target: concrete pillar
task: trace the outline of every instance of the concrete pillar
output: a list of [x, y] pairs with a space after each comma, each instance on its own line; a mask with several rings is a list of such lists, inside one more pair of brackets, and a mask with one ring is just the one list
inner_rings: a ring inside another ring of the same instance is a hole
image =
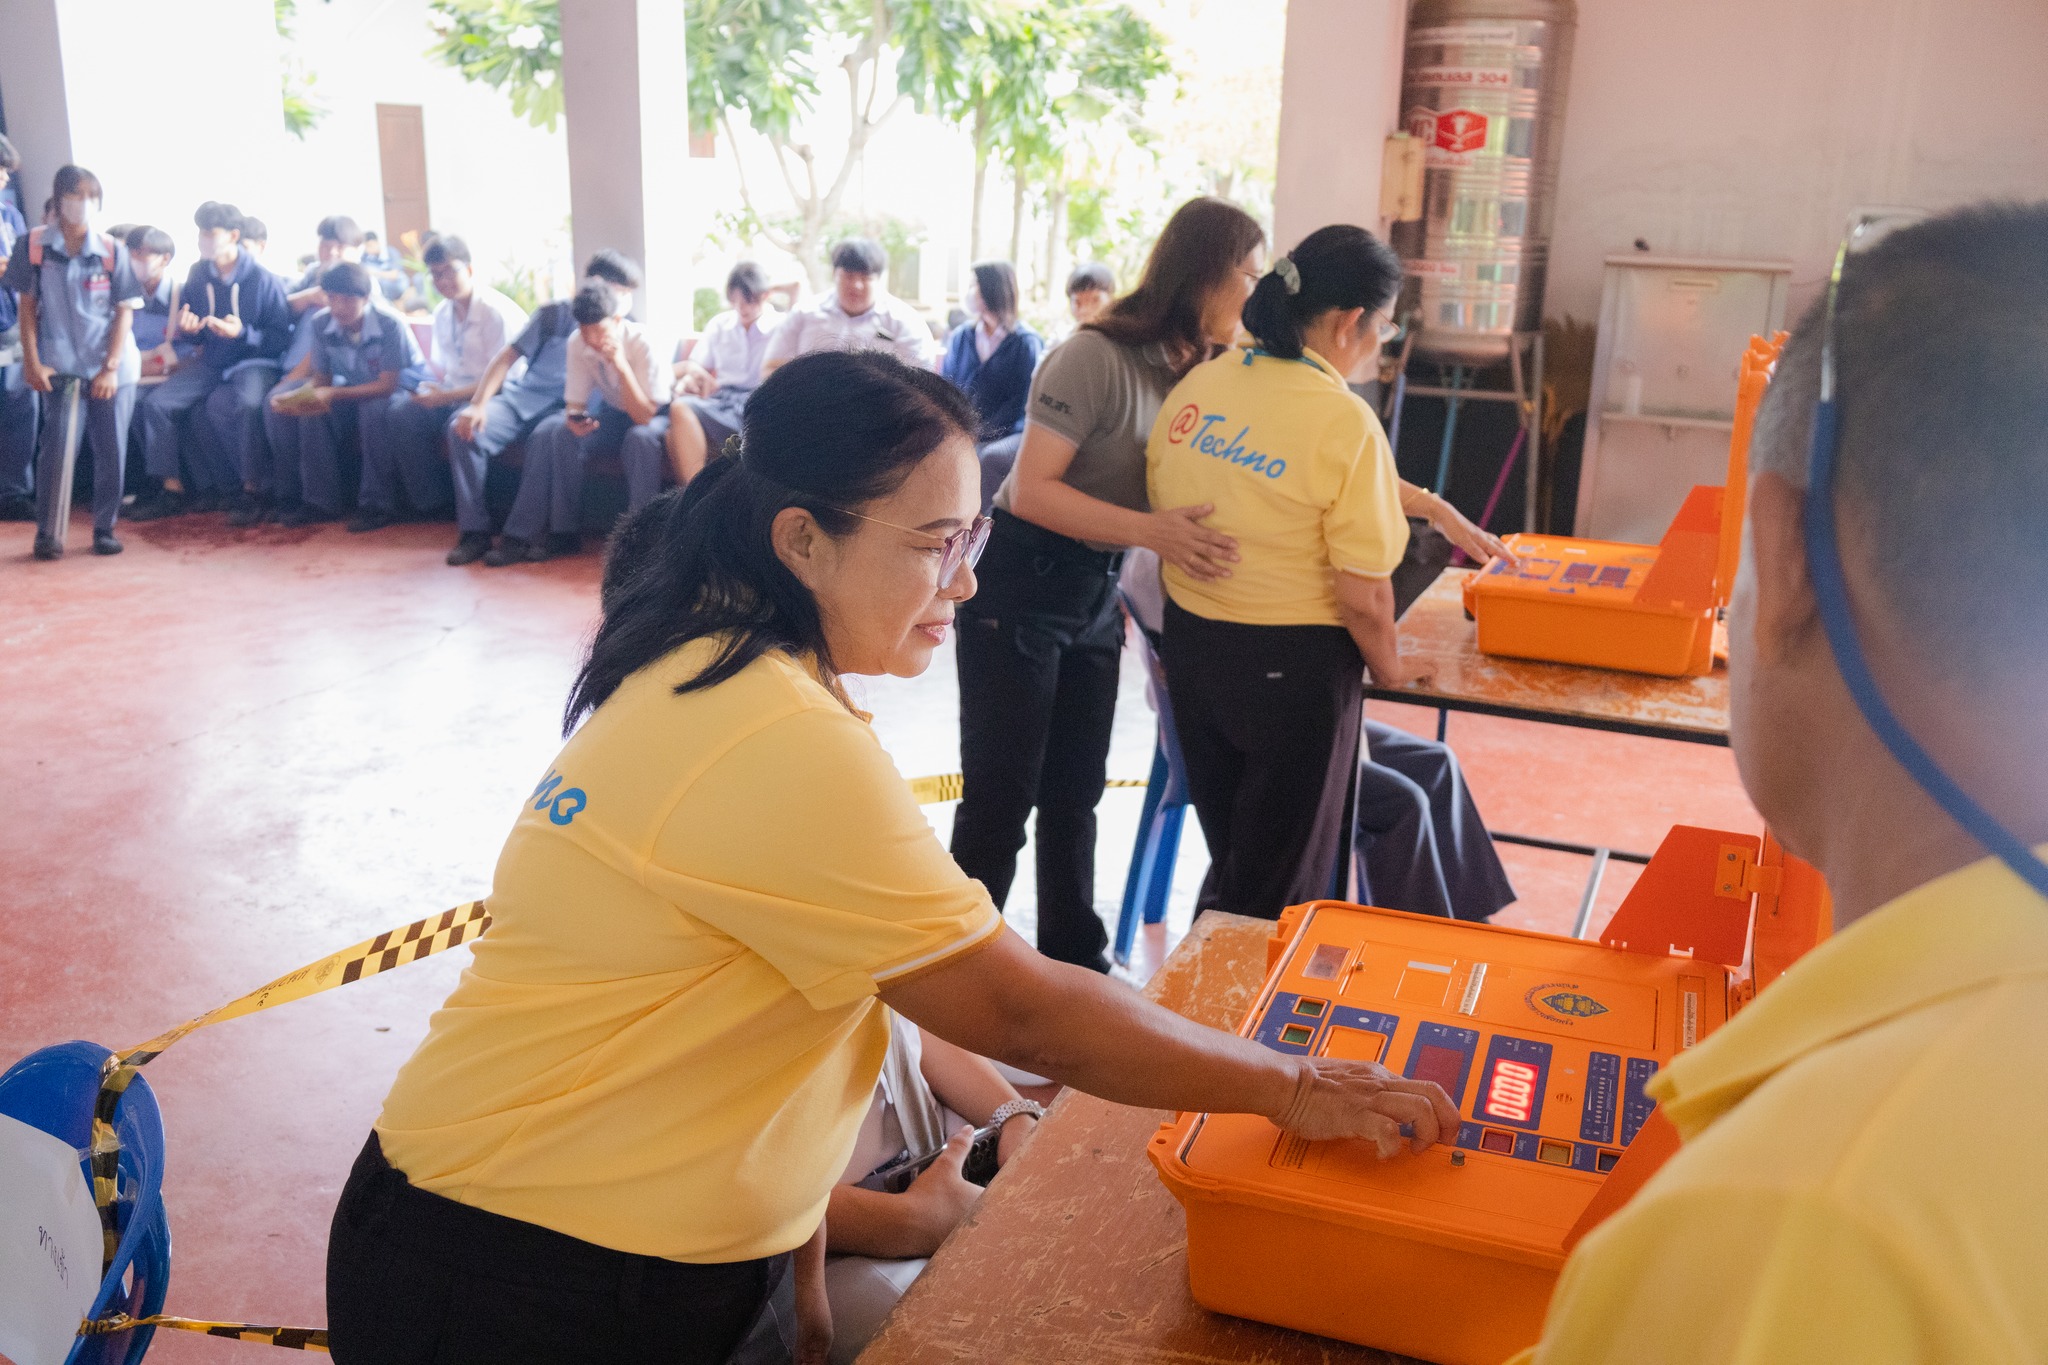
[[596, 249], [609, 247], [641, 260], [647, 274], [635, 314], [668, 341], [690, 329], [690, 261], [693, 243], [684, 212], [688, 149], [683, 5], [676, 0], [564, 0], [560, 8], [563, 89], [569, 169], [573, 246], [578, 268]]
[[0, 99], [4, 99], [9, 136], [23, 157], [20, 190], [27, 218], [36, 223], [56, 169], [70, 161], [97, 173], [106, 192], [102, 221], [150, 223], [167, 229], [179, 243], [178, 273], [190, 265], [196, 234], [191, 214], [203, 199], [224, 199], [266, 219], [286, 152], [281, 103], [279, 49], [271, 0], [0, 0]]
[[1288, 0], [1284, 49], [1274, 217], [1276, 255], [1321, 226], [1344, 221], [1365, 227], [1384, 237], [1387, 225], [1378, 215], [1384, 137], [1398, 129], [1400, 86], [1406, 30], [1406, 0]]

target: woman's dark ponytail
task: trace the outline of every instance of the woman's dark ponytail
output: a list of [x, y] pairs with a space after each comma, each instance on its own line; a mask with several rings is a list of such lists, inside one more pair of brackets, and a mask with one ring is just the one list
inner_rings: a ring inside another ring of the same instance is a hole
[[972, 437], [979, 420], [967, 398], [940, 377], [877, 352], [824, 352], [796, 359], [778, 370], [748, 399], [738, 451], [708, 464], [686, 488], [666, 492], [621, 520], [608, 545], [601, 590], [602, 616], [564, 710], [564, 732], [598, 707], [632, 674], [699, 638], [720, 641], [708, 665], [676, 688], [681, 693], [723, 683], [771, 649], [813, 660], [831, 687], [834, 669], [816, 600], [775, 553], [770, 533], [776, 516], [792, 506], [806, 509], [828, 535], [845, 535], [858, 525], [850, 511], [896, 490], [917, 464], [952, 436]]
[[1400, 261], [1388, 246], [1361, 227], [1334, 224], [1310, 234], [1257, 282], [1241, 318], [1262, 351], [1287, 359], [1302, 358], [1304, 330], [1324, 314], [1333, 310], [1363, 309], [1370, 317], [1398, 294], [1402, 272]]

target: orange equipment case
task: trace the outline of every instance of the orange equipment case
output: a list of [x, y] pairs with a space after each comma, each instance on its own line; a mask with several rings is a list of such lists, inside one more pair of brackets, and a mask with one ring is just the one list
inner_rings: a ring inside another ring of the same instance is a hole
[[1716, 616], [1729, 599], [1739, 559], [1747, 479], [1747, 454], [1755, 414], [1785, 336], [1780, 332], [1769, 341], [1754, 336], [1742, 360], [1725, 487], [1695, 485], [1657, 546], [1522, 534], [1505, 537], [1519, 564], [1499, 560], [1465, 582], [1464, 607], [1477, 623], [1477, 647], [1483, 653], [1673, 676], [1699, 676], [1711, 671]]
[[[1239, 1033], [1283, 1053], [1367, 1059], [1442, 1085], [1465, 1118], [1454, 1143], [1381, 1161], [1369, 1141], [1305, 1141], [1254, 1115], [1185, 1113], [1163, 1126], [1148, 1153], [1186, 1212], [1191, 1293], [1205, 1308], [1453, 1365], [1494, 1365], [1538, 1339], [1550, 1294], [1571, 1246], [1639, 1184], [1676, 1142], [1642, 1087], [1678, 1051], [1710, 1033], [1827, 931], [1826, 890], [1817, 873], [1765, 838], [1675, 826], [1598, 942], [1327, 901], [1288, 909], [1269, 944], [1269, 975]], [[1753, 971], [1741, 973], [1755, 902]]]

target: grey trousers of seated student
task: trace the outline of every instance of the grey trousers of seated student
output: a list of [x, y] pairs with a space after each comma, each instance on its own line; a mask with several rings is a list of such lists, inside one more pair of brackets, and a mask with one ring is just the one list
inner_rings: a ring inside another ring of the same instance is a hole
[[[824, 1276], [833, 1319], [832, 1365], [850, 1365], [875, 1336], [898, 1301], [928, 1262], [923, 1258], [894, 1260], [857, 1256], [829, 1256]], [[793, 1273], [783, 1279], [749, 1337], [728, 1361], [728, 1365], [790, 1365], [797, 1338]]]
[[458, 437], [452, 420], [446, 430], [445, 445], [456, 510], [458, 530], [464, 533], [489, 533], [493, 527], [485, 499], [488, 464], [523, 440], [528, 440], [544, 419], [560, 410], [558, 399], [529, 413], [519, 400], [500, 392], [485, 405], [486, 421], [471, 438]]
[[636, 510], [660, 494], [663, 488], [674, 482], [673, 467], [668, 456], [665, 439], [671, 420], [664, 410], [645, 424], [634, 426], [622, 440], [619, 456], [624, 472], [628, 495], [628, 512]]
[[572, 534], [580, 531], [585, 470], [589, 461], [618, 455], [633, 425], [628, 414], [618, 409], [593, 403], [589, 411], [599, 422], [595, 430], [580, 438], [569, 427], [566, 413], [557, 413], [544, 420], [529, 438], [519, 490], [504, 526], [504, 534], [525, 541], [535, 541], [547, 533]]
[[0, 497], [29, 495], [32, 490], [38, 421], [41, 395], [27, 385], [25, 364], [0, 365]]
[[1355, 845], [1360, 898], [1367, 903], [1411, 912], [1469, 920], [1484, 920], [1517, 898], [1450, 747], [1368, 719], [1364, 725], [1365, 754], [1358, 777]]
[[358, 506], [389, 512], [397, 511], [399, 490], [415, 513], [434, 513], [450, 507], [453, 494], [445, 443], [445, 430], [461, 405], [432, 406], [420, 403], [413, 394], [399, 390], [364, 414], [370, 421], [364, 433], [364, 455]]
[[273, 413], [270, 431], [280, 500], [291, 501], [294, 494], [308, 506], [328, 515], [337, 515], [348, 509], [344, 466], [361, 450], [363, 400], [343, 400], [333, 403], [328, 413], [309, 416], [292, 416]]
[[252, 445], [262, 442], [266, 397], [277, 379], [276, 366], [258, 363], [235, 367], [224, 376], [194, 358], [179, 367], [142, 397], [145, 468], [153, 478], [187, 478], [191, 492], [235, 492], [242, 487], [246, 471], [261, 462]]

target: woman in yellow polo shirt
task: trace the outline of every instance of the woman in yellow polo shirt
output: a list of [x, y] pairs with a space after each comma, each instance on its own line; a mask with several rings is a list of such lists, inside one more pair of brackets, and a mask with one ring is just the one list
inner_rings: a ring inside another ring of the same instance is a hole
[[340, 1198], [329, 1247], [328, 1298], [334, 1356], [352, 1362], [724, 1362], [795, 1258], [804, 1360], [821, 1360], [831, 1333], [821, 1280], [824, 1208], [868, 1110], [890, 1031], [882, 1003], [945, 1040], [1115, 1100], [1150, 1107], [1256, 1112], [1308, 1137], [1365, 1136], [1393, 1154], [1404, 1122], [1423, 1146], [1458, 1122], [1442, 1091], [1365, 1064], [1294, 1058], [1183, 1020], [1096, 973], [1045, 959], [1004, 928], [985, 891], [952, 863], [839, 680], [846, 674], [919, 674], [976, 584], [971, 566], [984, 537], [972, 406], [940, 377], [869, 352], [813, 354], [782, 367], [749, 400], [740, 453], [636, 512], [615, 533], [602, 586], [603, 617], [567, 706], [573, 733], [519, 813], [495, 871], [491, 929], [396, 1083]]
[[1376, 414], [1346, 386], [1345, 376], [1380, 349], [1402, 273], [1399, 259], [1365, 229], [1339, 224], [1312, 233], [1257, 283], [1241, 318], [1255, 346], [1228, 352], [1189, 371], [1163, 403], [1148, 444], [1148, 488], [1154, 506], [1212, 505], [1204, 525], [1236, 539], [1240, 558], [1230, 576], [1202, 579], [1167, 564], [1163, 661], [1192, 797], [1213, 859], [1200, 904], [1270, 918], [1291, 904], [1328, 895], [1345, 837], [1346, 799], [1358, 758], [1364, 668], [1380, 686], [1402, 686], [1418, 675], [1398, 654], [1391, 577], [1409, 537], [1404, 510], [1425, 514], [1483, 559], [1500, 546], [1422, 490], [1404, 488]]

